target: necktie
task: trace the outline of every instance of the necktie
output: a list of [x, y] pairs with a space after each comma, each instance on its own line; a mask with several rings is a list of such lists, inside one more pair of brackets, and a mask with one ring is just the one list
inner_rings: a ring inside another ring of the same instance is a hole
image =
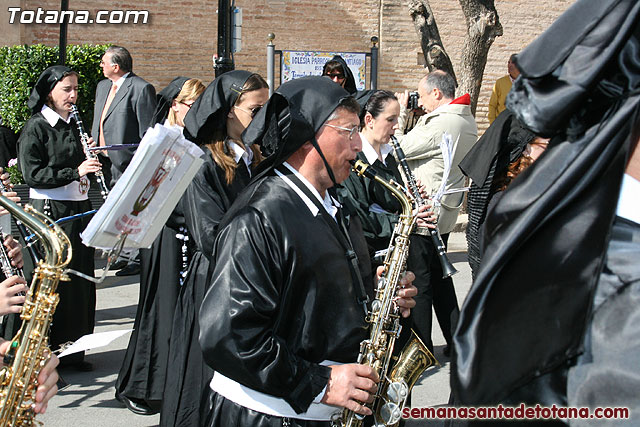
[[104, 137], [103, 128], [103, 122], [107, 112], [115, 96], [117, 89], [117, 85], [113, 84], [112, 83], [112, 87], [110, 91], [103, 109], [102, 114], [100, 119], [99, 132], [99, 145], [104, 146], [106, 145]]

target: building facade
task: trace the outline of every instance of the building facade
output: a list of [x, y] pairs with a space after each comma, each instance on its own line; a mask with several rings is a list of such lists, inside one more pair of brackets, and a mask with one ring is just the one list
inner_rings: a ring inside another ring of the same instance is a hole
[[[274, 43], [279, 50], [370, 52], [372, 36], [379, 38], [379, 61], [378, 88], [395, 91], [416, 89], [418, 81], [425, 73], [419, 39], [408, 11], [407, 1], [377, 0], [236, 0], [236, 6], [242, 8], [242, 50], [234, 55], [236, 68], [257, 72], [266, 77], [266, 50], [268, 33], [276, 34]], [[68, 25], [68, 44], [111, 43], [128, 47], [134, 59], [134, 71], [160, 89], [176, 76], [198, 77], [208, 84], [213, 78], [212, 57], [217, 49], [217, 1], [192, 0], [188, 1], [152, 0], [99, 2], [70, 0], [69, 6], [76, 23]], [[510, 54], [518, 52], [549, 26], [573, 2], [568, 0], [496, 0], [496, 7], [504, 32], [503, 36], [496, 39], [489, 52], [476, 117], [481, 130], [487, 127], [487, 106], [492, 87], [496, 79], [506, 74], [506, 63]], [[60, 25], [51, 22], [56, 20], [55, 11], [60, 11], [60, 1], [0, 0], [0, 42], [7, 45], [42, 43], [48, 45], [58, 45]], [[464, 17], [458, 0], [430, 0], [444, 45], [457, 70], [466, 29]], [[276, 78], [280, 68], [276, 64]], [[99, 21], [120, 23], [95, 23]], [[90, 20], [94, 23], [81, 23]]]

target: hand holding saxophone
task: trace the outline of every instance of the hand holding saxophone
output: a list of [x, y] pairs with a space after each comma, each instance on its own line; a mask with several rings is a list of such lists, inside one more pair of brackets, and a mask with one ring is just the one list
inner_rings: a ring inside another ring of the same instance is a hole
[[[48, 353], [48, 359], [41, 371], [39, 373], [37, 379], [39, 384], [36, 392], [34, 412], [37, 414], [42, 414], [46, 411], [49, 400], [57, 393], [58, 389], [56, 384], [59, 378], [56, 368], [59, 364], [59, 360], [55, 354]], [[10, 345], [11, 341], [0, 339], [0, 356], [4, 356]]]
[[[414, 272], [409, 271], [405, 271], [400, 280], [398, 290], [396, 294], [395, 303], [399, 309], [401, 315], [405, 318], [409, 317], [411, 309], [415, 307], [416, 303], [413, 297], [417, 295], [418, 291], [416, 287], [412, 283], [415, 278]], [[379, 273], [381, 273], [383, 268], [382, 265], [379, 269]]]
[[331, 371], [331, 375], [321, 402], [327, 404], [346, 408], [358, 414], [365, 415], [372, 415], [371, 409], [362, 403], [373, 403], [374, 397], [378, 387], [379, 377], [375, 370], [368, 365], [355, 364], [334, 365], [330, 365]]

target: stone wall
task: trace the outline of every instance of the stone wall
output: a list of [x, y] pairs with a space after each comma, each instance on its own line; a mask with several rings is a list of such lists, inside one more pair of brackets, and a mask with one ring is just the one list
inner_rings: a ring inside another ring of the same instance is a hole
[[[422, 55], [419, 40], [408, 12], [407, 1], [377, 0], [236, 0], [236, 6], [243, 8], [242, 51], [235, 55], [236, 68], [257, 72], [266, 77], [266, 55], [267, 35], [274, 32], [276, 49], [365, 52], [370, 52], [372, 35], [379, 38], [380, 55], [378, 87], [395, 91], [406, 89], [414, 90], [425, 71], [419, 60]], [[70, 9], [76, 11], [87, 10], [93, 18], [98, 10], [148, 10], [149, 18], [147, 24], [74, 24], [68, 26], [68, 43], [113, 43], [127, 47], [133, 55], [135, 72], [149, 81], [159, 90], [177, 75], [197, 77], [208, 83], [213, 79], [212, 56], [217, 51], [217, 1], [186, 1], [154, 0], [100, 2], [86, 1], [70, 1]], [[487, 104], [494, 81], [506, 73], [506, 63], [510, 53], [517, 53], [552, 23], [572, 2], [568, 0], [496, 0], [496, 6], [505, 34], [496, 40], [490, 50], [477, 112], [477, 119], [481, 130], [486, 127]], [[42, 43], [56, 46], [59, 35], [59, 24], [9, 24], [8, 7], [19, 7], [23, 10], [56, 10], [61, 6], [58, 0], [29, 1], [1, 0], [0, 4], [1, 40], [6, 44]], [[454, 68], [458, 67], [466, 29], [463, 15], [458, 0], [430, 0], [446, 50], [452, 58]]]

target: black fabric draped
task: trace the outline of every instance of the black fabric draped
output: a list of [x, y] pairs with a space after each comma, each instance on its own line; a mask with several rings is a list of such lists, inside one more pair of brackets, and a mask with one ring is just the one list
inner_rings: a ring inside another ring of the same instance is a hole
[[[345, 77], [344, 89], [351, 94], [354, 95], [356, 94], [357, 90], [355, 79], [351, 70], [348, 66], [345, 60], [340, 55], [336, 55], [332, 58], [327, 62], [335, 61], [341, 64]], [[323, 75], [325, 75], [326, 63], [323, 67]]]
[[522, 126], [520, 122], [514, 118], [512, 113], [508, 109], [501, 113], [459, 164], [461, 171], [472, 180], [467, 200], [468, 222], [466, 233], [468, 248], [468, 258], [472, 271], [473, 278], [475, 278], [481, 259], [481, 228], [484, 222], [486, 214], [496, 190], [495, 181], [505, 176], [510, 163], [518, 159], [527, 145], [535, 136], [532, 132]]
[[[180, 274], [183, 267], [182, 241], [177, 237], [185, 223], [184, 215], [179, 205], [173, 212], [150, 248], [140, 250], [140, 285], [138, 305], [133, 330], [116, 383], [116, 392], [124, 396], [145, 401], [157, 410], [163, 397], [173, 320], [172, 315], [178, 299]], [[157, 94], [158, 103], [151, 125], [164, 122], [174, 99], [178, 96], [187, 77], [176, 77], [167, 87]]]
[[44, 70], [39, 77], [32, 91], [28, 100], [27, 105], [31, 110], [33, 114], [38, 113], [46, 102], [48, 96], [58, 82], [65, 75], [73, 71], [70, 68], [63, 65], [55, 65]]
[[163, 397], [163, 394], [172, 326], [172, 316], [178, 296], [179, 288], [179, 275], [182, 267], [181, 242], [176, 236], [179, 231], [179, 225], [185, 223], [180, 211], [174, 210], [168, 223], [174, 224], [175, 228], [167, 225], [163, 227], [150, 249], [140, 249], [141, 266], [139, 298], [134, 327], [115, 386], [116, 392], [129, 398], [144, 400], [152, 407], [157, 410]]
[[202, 392], [207, 388], [214, 371], [204, 363], [200, 346], [198, 342], [199, 330], [197, 319], [200, 307], [209, 284], [207, 276], [213, 251], [213, 245], [220, 221], [237, 196], [250, 180], [249, 173], [243, 161], [238, 165], [232, 183], [227, 185], [224, 170], [216, 164], [209, 150], [205, 148], [206, 155], [205, 161], [184, 194], [180, 202], [180, 206], [185, 214], [186, 225], [194, 250], [184, 283], [180, 290], [173, 317], [168, 366], [160, 422], [160, 426], [199, 426], [199, 409]]
[[555, 136], [545, 154], [512, 183], [486, 219], [485, 251], [477, 277], [463, 306], [454, 338], [455, 350], [451, 374], [452, 391], [460, 404], [496, 403], [516, 396], [521, 401], [563, 403], [566, 395], [565, 369], [582, 350], [582, 340], [590, 314], [592, 295], [601, 269], [634, 127], [637, 123], [640, 100], [640, 49], [638, 20], [640, 4], [634, 1], [593, 2], [582, 0], [577, 2], [544, 34], [517, 57], [522, 76], [516, 80], [507, 100], [507, 105], [524, 124], [541, 135]]
[[186, 115], [184, 120], [185, 126], [184, 134], [188, 138], [199, 143], [208, 143], [215, 130], [225, 129], [226, 125], [226, 116], [237, 100], [245, 83], [254, 73], [243, 70], [233, 70], [223, 74], [211, 82], [202, 94], [194, 103]]

